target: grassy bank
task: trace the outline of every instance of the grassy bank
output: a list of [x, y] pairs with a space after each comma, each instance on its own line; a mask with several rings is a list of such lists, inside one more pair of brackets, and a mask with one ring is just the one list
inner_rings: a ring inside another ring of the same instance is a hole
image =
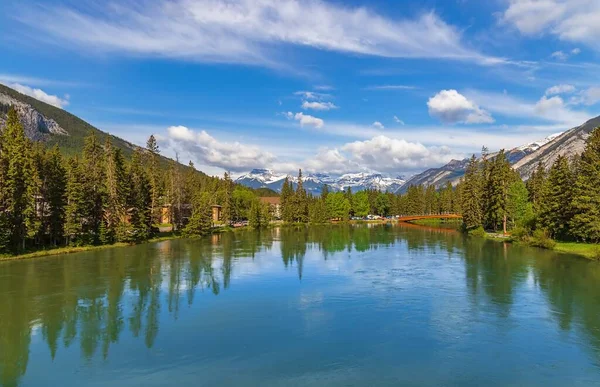
[[487, 239], [500, 242], [506, 242], [541, 248], [547, 250], [556, 251], [554, 252], [576, 255], [592, 260], [600, 261], [600, 245], [591, 243], [569, 242], [558, 242], [550, 240], [553, 243], [538, 243], [539, 241], [532, 240], [531, 242], [516, 240], [509, 235], [505, 235], [496, 233], [492, 233], [486, 232], [484, 236]]
[[[78, 246], [71, 246], [54, 248], [34, 251], [16, 255], [0, 255], [0, 261], [6, 261], [26, 259], [46, 257], [53, 256], [90, 251], [101, 250], [111, 248], [131, 246], [136, 245], [135, 243], [114, 243], [116, 244], [104, 245]], [[140, 243], [149, 243], [181, 238], [181, 235], [171, 232], [163, 232], [156, 237]]]

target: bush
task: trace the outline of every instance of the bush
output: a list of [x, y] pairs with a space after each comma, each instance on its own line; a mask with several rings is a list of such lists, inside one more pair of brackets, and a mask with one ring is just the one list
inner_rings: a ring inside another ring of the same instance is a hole
[[526, 227], [518, 226], [511, 231], [511, 239], [514, 241], [524, 241], [528, 240], [530, 236], [530, 232]]
[[591, 255], [592, 259], [600, 261], [600, 245], [599, 245], [592, 247], [592, 253]]
[[545, 230], [538, 229], [534, 231], [533, 235], [530, 239], [529, 244], [533, 246], [551, 250], [555, 248], [556, 242], [550, 238]]
[[478, 226], [480, 227], [468, 231], [468, 235], [471, 236], [476, 237], [480, 237], [482, 238], [486, 236], [486, 233], [482, 226]]

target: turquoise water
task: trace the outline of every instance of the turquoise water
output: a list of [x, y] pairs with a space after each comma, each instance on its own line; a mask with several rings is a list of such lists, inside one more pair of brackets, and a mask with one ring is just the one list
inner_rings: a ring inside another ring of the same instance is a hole
[[0, 263], [0, 384], [8, 386], [259, 386], [534, 385], [545, 386], [600, 385], [600, 264], [542, 250], [466, 238], [457, 232], [419, 227], [378, 225], [272, 229], [260, 232], [244, 231], [191, 240], [177, 240], [49, 258]]

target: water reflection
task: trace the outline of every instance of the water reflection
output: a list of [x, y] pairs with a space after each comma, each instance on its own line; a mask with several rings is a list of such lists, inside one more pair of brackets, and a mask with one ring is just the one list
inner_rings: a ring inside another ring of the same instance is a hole
[[[53, 361], [65, 351], [78, 345], [80, 357], [93, 364], [97, 355], [106, 360], [111, 356], [111, 348], [127, 334], [151, 349], [161, 333], [160, 323], [174, 324], [179, 318], [182, 307], [196, 307], [211, 295], [217, 296], [235, 286], [236, 278], [243, 278], [243, 270], [255, 268], [258, 276], [268, 277], [271, 269], [278, 273], [296, 270], [298, 281], [313, 279], [332, 261], [341, 263], [356, 259], [362, 264], [341, 274], [354, 281], [371, 282], [363, 287], [372, 293], [375, 286], [394, 293], [400, 276], [412, 287], [422, 281], [423, 286], [434, 286], [438, 279], [432, 271], [436, 267], [447, 275], [453, 286], [463, 286], [473, 312], [482, 313], [490, 311], [499, 319], [508, 320], [516, 313], [536, 312], [550, 314], [560, 330], [582, 334], [582, 346], [591, 352], [596, 363], [600, 358], [600, 267], [595, 263], [536, 250], [465, 238], [455, 231], [412, 226], [339, 226], [332, 227], [285, 227], [257, 232], [245, 231], [217, 235], [201, 240], [180, 240], [45, 259], [0, 264], [0, 383], [6, 386], [16, 386], [27, 372], [28, 364], [35, 360], [30, 353], [33, 337], [41, 337]], [[535, 306], [524, 299], [532, 290], [542, 291], [547, 303]], [[385, 266], [393, 260], [412, 262], [410, 266]], [[306, 260], [316, 253], [320, 255], [321, 263]], [[445, 262], [459, 263], [460, 272], [454, 267]], [[307, 274], [307, 264], [316, 269]], [[323, 303], [323, 290], [317, 298]], [[518, 303], [520, 311], [513, 310]], [[406, 272], [407, 267], [415, 272]]]

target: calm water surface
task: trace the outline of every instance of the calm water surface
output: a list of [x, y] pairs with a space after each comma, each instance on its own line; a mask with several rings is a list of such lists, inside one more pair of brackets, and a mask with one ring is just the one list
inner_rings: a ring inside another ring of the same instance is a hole
[[580, 386], [600, 385], [600, 264], [545, 251], [465, 238], [457, 232], [402, 226], [336, 226], [300, 229], [285, 228], [256, 232], [246, 231], [193, 240], [180, 240], [50, 258], [0, 264], [0, 384], [8, 386], [205, 386], [501, 385]]

